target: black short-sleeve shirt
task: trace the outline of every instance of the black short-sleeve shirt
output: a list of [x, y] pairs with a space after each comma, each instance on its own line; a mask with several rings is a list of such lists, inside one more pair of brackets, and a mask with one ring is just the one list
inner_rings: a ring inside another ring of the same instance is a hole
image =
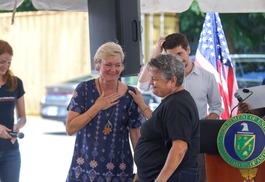
[[[0, 124], [3, 125], [12, 130], [14, 125], [14, 110], [16, 106], [16, 103], [19, 98], [24, 95], [25, 91], [24, 90], [22, 80], [17, 77], [16, 76], [17, 82], [17, 88], [13, 91], [12, 92], [8, 91], [9, 87], [9, 85], [7, 84], [2, 85], [0, 89]], [[18, 144], [16, 139], [16, 143], [12, 144], [9, 139], [4, 139], [0, 138], [0, 151], [3, 150], [8, 150], [18, 148]]]
[[182, 140], [188, 142], [188, 149], [182, 161], [177, 170], [187, 167], [193, 166], [197, 161], [197, 156], [199, 152], [199, 139], [200, 135], [199, 131], [199, 120], [198, 111], [195, 103], [188, 91], [184, 90], [173, 94], [165, 98], [153, 113], [151, 118], [143, 123], [141, 130], [141, 136], [137, 144], [134, 155], [137, 167], [137, 171], [140, 181], [146, 181], [146, 182], [154, 180], [160, 172], [165, 162], [171, 146], [172, 140]]

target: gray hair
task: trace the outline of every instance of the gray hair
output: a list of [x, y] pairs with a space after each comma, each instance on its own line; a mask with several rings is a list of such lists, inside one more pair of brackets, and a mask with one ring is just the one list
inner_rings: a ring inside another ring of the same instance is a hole
[[182, 62], [181, 58], [175, 55], [169, 54], [161, 54], [156, 57], [151, 59], [149, 63], [148, 62], [149, 70], [153, 70], [156, 71], [161, 74], [162, 78], [164, 81], [168, 81], [171, 80], [174, 75], [177, 79], [176, 86], [178, 86], [182, 85], [184, 78], [184, 66]]
[[95, 54], [94, 58], [94, 62], [97, 63], [101, 63], [101, 61], [109, 56], [113, 56], [120, 55], [122, 59], [122, 63], [123, 61], [125, 56], [121, 46], [118, 44], [114, 42], [108, 42], [106, 43], [105, 43], [99, 47]]

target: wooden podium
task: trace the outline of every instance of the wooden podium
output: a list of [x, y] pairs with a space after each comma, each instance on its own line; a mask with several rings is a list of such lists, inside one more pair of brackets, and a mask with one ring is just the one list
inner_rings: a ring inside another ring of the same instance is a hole
[[236, 168], [230, 165], [225, 161], [223, 159], [219, 154], [217, 146], [217, 137], [219, 130], [223, 123], [227, 120], [201, 120], [200, 127], [201, 134], [200, 145], [200, 153], [205, 153], [206, 169], [206, 174], [207, 182], [265, 182], [265, 162], [254, 168], [250, 169], [242, 169]]
[[[206, 154], [206, 170], [207, 182], [265, 182], [265, 162], [254, 168], [250, 169], [239, 169], [232, 166], [225, 162], [219, 154]], [[245, 174], [242, 174], [241, 170], [245, 170]]]

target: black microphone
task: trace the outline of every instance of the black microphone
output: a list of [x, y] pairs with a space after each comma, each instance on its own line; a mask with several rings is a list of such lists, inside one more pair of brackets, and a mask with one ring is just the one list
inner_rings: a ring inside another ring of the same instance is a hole
[[[248, 89], [242, 89], [243, 93], [250, 93], [247, 97], [243, 99], [238, 93], [239, 92], [235, 92], [234, 95], [234, 97], [238, 99], [237, 100], [239, 101], [239, 103], [244, 101], [248, 98], [253, 94], [253, 91], [251, 91]], [[237, 105], [233, 107], [230, 113], [230, 119], [232, 115], [232, 113], [236, 107], [238, 107], [239, 104], [237, 104]], [[249, 113], [251, 113], [250, 110]]]
[[24, 138], [24, 134], [20, 132], [9, 132], [9, 136], [10, 135], [14, 138], [19, 138], [20, 139]]
[[240, 95], [239, 96], [238, 92], [235, 92], [234, 95], [235, 99], [236, 97], [239, 102], [243, 102], [244, 101]]

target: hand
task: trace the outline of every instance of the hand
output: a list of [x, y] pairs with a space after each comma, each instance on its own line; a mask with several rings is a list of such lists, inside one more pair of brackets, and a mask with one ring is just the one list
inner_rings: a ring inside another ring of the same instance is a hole
[[[13, 131], [13, 132], [17, 132], [18, 134], [20, 127], [19, 129], [19, 124], [17, 123], [18, 124], [14, 124]], [[16, 137], [12, 137], [11, 142], [14, 144], [17, 138]]]
[[248, 113], [249, 111], [249, 105], [248, 104], [243, 102], [239, 102], [238, 107], [240, 112], [243, 113]]
[[215, 113], [211, 113], [206, 117], [204, 118], [206, 119], [219, 119], [219, 116]]
[[163, 47], [162, 46], [165, 41], [165, 37], [160, 37], [157, 43], [156, 47], [152, 56], [152, 58], [156, 57], [163, 52]]
[[130, 90], [128, 91], [129, 93], [133, 98], [136, 103], [141, 109], [144, 109], [140, 107], [142, 106], [143, 108], [143, 105], [145, 105], [142, 94], [141, 93], [135, 86], [134, 88], [136, 93], [134, 93], [134, 92]]
[[139, 182], [139, 181], [138, 177], [137, 172], [134, 176], [133, 182]]
[[0, 124], [0, 138], [7, 139], [11, 139], [13, 138], [9, 135], [8, 131], [9, 132], [12, 130], [8, 128], [3, 125]]
[[113, 106], [114, 105], [115, 105], [119, 102], [118, 98], [119, 100], [120, 96], [118, 93], [115, 93], [105, 97], [105, 93], [103, 91], [102, 93], [98, 99], [96, 100], [95, 105], [97, 105], [97, 107], [101, 110], [105, 110]]

